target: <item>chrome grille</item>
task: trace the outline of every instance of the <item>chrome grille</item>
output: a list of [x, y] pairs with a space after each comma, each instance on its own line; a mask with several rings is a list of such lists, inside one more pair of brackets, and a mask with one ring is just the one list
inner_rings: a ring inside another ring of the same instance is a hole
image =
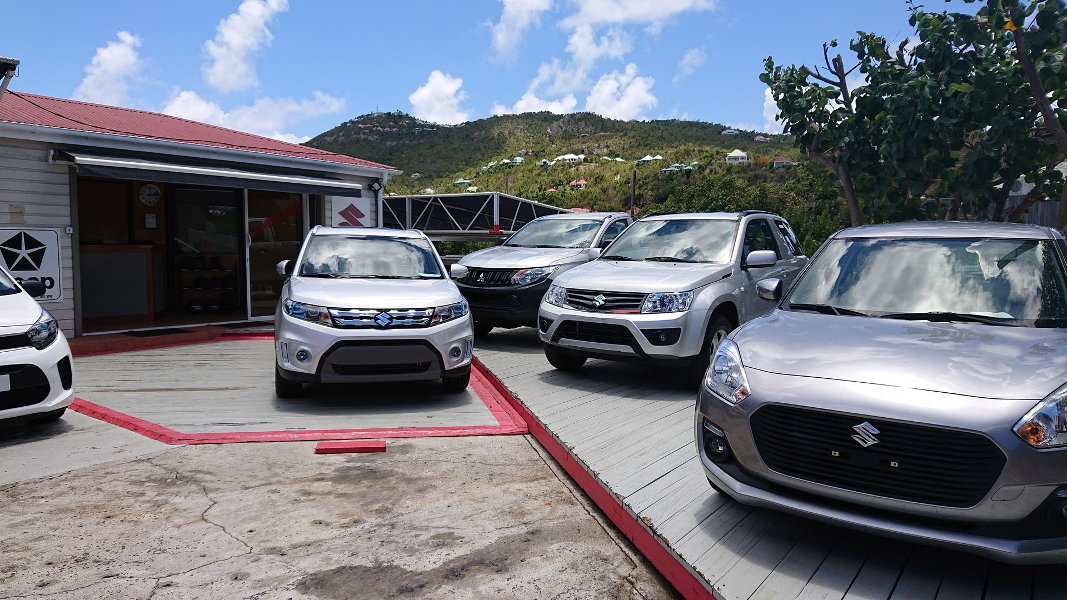
[[[622, 292], [568, 289], [566, 302], [569, 306], [582, 310], [596, 312], [631, 313], [639, 313], [643, 302], [647, 294], [643, 293]], [[602, 301], [596, 300], [602, 296]]]
[[511, 269], [495, 269], [469, 268], [468, 274], [461, 281], [466, 284], [472, 286], [497, 287], [508, 286], [512, 285], [511, 279], [517, 270]]
[[430, 325], [434, 312], [433, 308], [425, 309], [340, 309], [330, 308], [329, 312], [337, 327], [345, 328], [374, 328], [383, 329], [417, 327], [425, 327]]

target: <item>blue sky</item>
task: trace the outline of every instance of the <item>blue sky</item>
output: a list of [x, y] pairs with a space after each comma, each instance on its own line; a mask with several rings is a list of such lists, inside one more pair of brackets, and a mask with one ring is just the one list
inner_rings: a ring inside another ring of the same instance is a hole
[[[847, 41], [859, 30], [875, 32], [895, 42], [912, 35], [905, 0], [393, 0], [388, 2], [331, 0], [187, 0], [183, 3], [117, 0], [52, 2], [0, 0], [7, 18], [0, 53], [21, 60], [19, 75], [11, 84], [13, 90], [161, 112], [287, 140], [302, 141], [363, 113], [400, 110], [427, 120], [448, 124], [526, 110], [590, 111], [618, 119], [682, 118], [774, 132], [774, 109], [758, 76], [768, 55], [780, 64], [822, 64], [821, 43], [837, 38], [847, 59]], [[942, 10], [943, 1], [928, 0], [929, 9]], [[957, 0], [949, 8], [966, 8]]]

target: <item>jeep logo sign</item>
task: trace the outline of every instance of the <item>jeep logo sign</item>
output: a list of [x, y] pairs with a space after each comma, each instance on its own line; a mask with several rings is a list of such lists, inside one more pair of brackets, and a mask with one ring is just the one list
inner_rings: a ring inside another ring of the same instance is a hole
[[18, 228], [4, 227], [0, 229], [0, 260], [8, 271], [20, 282], [27, 280], [41, 281], [45, 288], [45, 294], [36, 299], [43, 302], [55, 302], [63, 300], [60, 257], [60, 242], [58, 230], [51, 229]]

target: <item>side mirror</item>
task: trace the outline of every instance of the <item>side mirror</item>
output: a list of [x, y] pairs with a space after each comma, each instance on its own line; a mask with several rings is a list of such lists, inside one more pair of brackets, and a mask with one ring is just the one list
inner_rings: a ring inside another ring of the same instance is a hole
[[586, 251], [587, 256], [589, 261], [595, 260], [601, 256], [602, 252], [602, 248], [591, 248]]
[[510, 236], [502, 236], [496, 241], [496, 245], [502, 245], [508, 240]]
[[757, 295], [762, 299], [775, 302], [779, 301], [782, 297], [783, 283], [781, 279], [775, 278], [767, 278], [757, 282]]
[[777, 262], [778, 258], [776, 253], [772, 250], [758, 250], [750, 252], [745, 258], [744, 263], [744, 268], [757, 268], [774, 266]]
[[450, 268], [450, 274], [453, 279], [463, 279], [469, 274], [469, 270], [466, 266], [458, 264], [453, 264]]
[[601, 249], [605, 248], [611, 244], [614, 239], [602, 239], [597, 245], [596, 247]]
[[37, 298], [45, 294], [46, 290], [45, 286], [41, 281], [33, 279], [29, 279], [20, 282], [22, 288], [33, 298]]
[[288, 260], [285, 260], [278, 262], [276, 267], [277, 273], [281, 276], [288, 276], [292, 274], [294, 269], [294, 265], [293, 261]]

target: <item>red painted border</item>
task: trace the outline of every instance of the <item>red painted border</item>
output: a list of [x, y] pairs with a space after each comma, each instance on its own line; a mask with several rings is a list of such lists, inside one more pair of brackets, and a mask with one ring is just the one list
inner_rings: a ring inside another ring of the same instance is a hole
[[365, 440], [363, 441], [351, 441], [321, 442], [316, 445], [314, 453], [317, 454], [358, 453], [365, 453], [386, 452], [386, 442], [383, 440]]
[[[523, 435], [529, 432], [525, 421], [500, 393], [483, 365], [475, 361], [472, 366], [470, 387], [487, 408], [498, 424], [494, 426], [438, 427], [415, 427], [360, 429], [285, 431], [258, 431], [195, 433], [185, 433], [78, 398], [73, 399], [70, 409], [171, 445], [188, 444], [213, 444], [257, 442], [344, 440], [382, 438], [453, 437], [491, 435]], [[273, 333], [227, 335], [195, 343], [199, 344], [223, 341], [259, 340], [273, 339]], [[152, 345], [151, 349], [189, 345], [189, 343]], [[94, 354], [116, 353], [109, 351]]]
[[563, 445], [514, 394], [475, 358], [475, 364], [487, 377], [495, 389], [527, 423], [530, 433], [552, 456], [609, 518], [667, 580], [687, 599], [718, 599], [704, 584], [702, 579], [689, 570], [683, 560], [675, 554], [650, 530], [642, 523], [638, 517], [625, 508], [612, 492], [591, 473], [587, 466], [568, 451]]

